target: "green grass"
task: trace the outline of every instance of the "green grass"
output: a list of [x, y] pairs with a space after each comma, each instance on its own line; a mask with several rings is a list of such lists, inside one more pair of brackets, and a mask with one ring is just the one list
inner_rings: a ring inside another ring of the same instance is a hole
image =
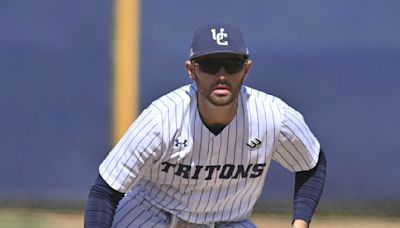
[[48, 210], [26, 209], [0, 209], [0, 228], [65, 228], [70, 228], [83, 227], [83, 213], [79, 211], [72, 212], [70, 211], [52, 211]]

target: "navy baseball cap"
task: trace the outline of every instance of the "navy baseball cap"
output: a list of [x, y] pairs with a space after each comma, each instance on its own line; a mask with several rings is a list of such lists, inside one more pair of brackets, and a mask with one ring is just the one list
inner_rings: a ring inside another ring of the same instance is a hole
[[249, 52], [244, 40], [243, 34], [239, 27], [232, 24], [217, 23], [213, 24], [203, 24], [198, 27], [195, 32], [194, 35], [190, 51], [190, 61], [198, 57], [211, 54], [224, 53], [230, 53], [243, 55], [248, 58]]

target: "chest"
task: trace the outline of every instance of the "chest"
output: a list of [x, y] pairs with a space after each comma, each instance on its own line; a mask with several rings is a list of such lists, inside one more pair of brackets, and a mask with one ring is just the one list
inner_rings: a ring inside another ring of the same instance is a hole
[[159, 163], [161, 172], [165, 175], [178, 179], [202, 181], [236, 179], [253, 179], [262, 176], [271, 158], [273, 143], [273, 132], [269, 132], [267, 128], [258, 128], [253, 131], [247, 126], [236, 124], [229, 124], [216, 136], [206, 128], [201, 126], [197, 129], [192, 129], [192, 131], [181, 131], [168, 141], [171, 142], [164, 152], [164, 155]]
[[220, 180], [226, 180], [251, 179], [263, 177], [271, 159], [277, 133], [274, 118], [271, 111], [255, 103], [239, 100], [238, 110], [233, 120], [227, 125], [216, 135], [209, 130], [201, 121], [195, 102], [186, 113], [173, 121], [164, 121], [162, 138], [163, 144], [161, 151], [162, 157], [158, 162], [157, 173], [163, 177], [156, 180], [171, 180], [172, 182], [193, 181], [197, 182], [202, 181], [216, 183]]

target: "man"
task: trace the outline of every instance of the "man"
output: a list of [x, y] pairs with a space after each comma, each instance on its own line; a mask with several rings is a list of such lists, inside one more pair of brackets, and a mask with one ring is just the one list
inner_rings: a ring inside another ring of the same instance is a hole
[[318, 142], [299, 113], [278, 98], [242, 85], [251, 68], [252, 63], [240, 29], [233, 24], [203, 24], [195, 31], [189, 60], [185, 64], [188, 74], [194, 83], [177, 89], [158, 99], [145, 109], [102, 163], [99, 169], [99, 175], [90, 193], [85, 213], [85, 227], [127, 227], [256, 227], [249, 219], [254, 205], [262, 191], [267, 170], [272, 159], [291, 171], [296, 172], [295, 185], [293, 227], [307, 227], [321, 195], [325, 178], [326, 160]]

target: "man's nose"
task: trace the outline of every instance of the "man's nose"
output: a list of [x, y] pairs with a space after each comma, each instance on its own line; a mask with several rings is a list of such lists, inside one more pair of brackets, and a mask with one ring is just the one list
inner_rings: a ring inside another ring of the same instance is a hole
[[224, 79], [228, 77], [229, 75], [226, 71], [222, 65], [221, 67], [217, 73], [217, 75], [216, 73], [217, 78], [222, 79]]

